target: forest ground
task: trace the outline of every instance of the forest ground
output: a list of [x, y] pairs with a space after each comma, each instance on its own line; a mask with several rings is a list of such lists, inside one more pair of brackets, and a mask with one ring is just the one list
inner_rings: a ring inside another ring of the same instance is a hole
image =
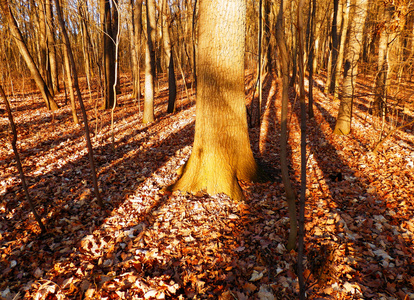
[[[83, 81], [84, 100], [87, 105], [100, 189], [107, 209], [99, 209], [93, 194], [83, 126], [73, 124], [69, 105], [64, 106], [64, 93], [57, 96], [61, 109], [54, 113], [47, 111], [37, 92], [25, 88], [21, 91], [8, 92], [19, 134], [18, 145], [31, 196], [48, 229], [48, 233], [42, 237], [24, 196], [10, 143], [8, 118], [4, 112], [0, 117], [0, 299], [297, 299], [298, 287], [296, 272], [297, 252], [285, 250], [289, 226], [283, 187], [279, 176], [280, 100], [281, 87], [279, 81], [269, 77], [264, 84], [265, 107], [261, 129], [250, 129], [252, 148], [257, 158], [273, 172], [274, 181], [263, 183], [242, 183], [246, 200], [237, 202], [224, 195], [163, 194], [161, 189], [177, 180], [176, 170], [189, 157], [193, 140], [195, 116], [195, 98], [189, 88], [189, 100], [180, 80], [176, 113], [166, 114], [168, 92], [165, 79], [161, 78], [155, 102], [156, 122], [142, 125], [142, 107], [130, 100], [130, 80], [125, 74], [121, 79], [121, 91], [114, 117], [115, 152], [111, 143], [110, 111], [95, 111], [98, 96], [96, 86], [90, 97]], [[414, 299], [414, 144], [413, 125], [398, 131], [382, 145], [376, 155], [371, 151], [380, 134], [380, 122], [368, 114], [372, 97], [369, 93], [373, 78], [360, 78], [357, 85], [352, 132], [349, 136], [337, 136], [332, 133], [339, 104], [322, 93], [324, 79], [318, 79], [315, 84], [315, 118], [307, 121], [307, 189], [305, 248], [305, 273], [308, 299]], [[299, 104], [292, 89], [289, 119], [289, 157], [291, 180], [299, 193], [300, 150]], [[414, 108], [398, 113], [398, 122], [404, 123], [414, 119]], [[251, 99], [253, 74], [246, 74], [246, 99]]]

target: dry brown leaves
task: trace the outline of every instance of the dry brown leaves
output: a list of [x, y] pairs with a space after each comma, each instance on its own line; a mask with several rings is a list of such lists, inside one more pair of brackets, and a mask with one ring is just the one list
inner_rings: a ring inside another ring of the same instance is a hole
[[[10, 96], [19, 133], [19, 147], [32, 196], [49, 230], [48, 234], [41, 237], [24, 197], [7, 134], [8, 119], [1, 115], [0, 198], [0, 295], [2, 299], [285, 299], [297, 299], [296, 251], [287, 252], [285, 246], [289, 225], [283, 189], [277, 170], [279, 165], [279, 142], [280, 86], [277, 81], [265, 81], [265, 96], [268, 100], [261, 130], [251, 129], [253, 149], [269, 169], [274, 168], [275, 181], [261, 184], [242, 183], [247, 200], [238, 203], [223, 195], [163, 194], [162, 189], [177, 178], [175, 170], [185, 162], [191, 151], [195, 115], [194, 102], [186, 100], [184, 90], [179, 93], [177, 113], [166, 116], [167, 91], [164, 82], [160, 86], [157, 99], [156, 123], [143, 126], [137, 104], [128, 101], [129, 80], [123, 76], [118, 108], [115, 114], [115, 132], [116, 152], [111, 151], [110, 115], [106, 112], [94, 113], [96, 93], [88, 103], [100, 188], [108, 208], [100, 210], [94, 200], [82, 127], [71, 124], [69, 107], [62, 108], [54, 115], [44, 109], [41, 100], [32, 94]], [[306, 263], [307, 294], [310, 299], [409, 299], [414, 296], [413, 243], [414, 226], [413, 165], [414, 157], [412, 128], [405, 129], [386, 142], [378, 155], [371, 154], [370, 150], [379, 134], [372, 124], [371, 116], [365, 114], [369, 99], [357, 98], [353, 131], [349, 137], [332, 136], [332, 128], [338, 105], [316, 91], [315, 119], [308, 122], [308, 184], [306, 214]], [[296, 102], [290, 120], [290, 153], [292, 181], [298, 189], [300, 165], [298, 107]]]

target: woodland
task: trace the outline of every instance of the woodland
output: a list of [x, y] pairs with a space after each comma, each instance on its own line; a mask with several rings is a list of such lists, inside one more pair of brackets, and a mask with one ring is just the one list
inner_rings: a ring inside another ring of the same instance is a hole
[[414, 2], [408, 0], [87, 0], [0, 0], [0, 299], [208, 299], [237, 300], [256, 299], [414, 299]]

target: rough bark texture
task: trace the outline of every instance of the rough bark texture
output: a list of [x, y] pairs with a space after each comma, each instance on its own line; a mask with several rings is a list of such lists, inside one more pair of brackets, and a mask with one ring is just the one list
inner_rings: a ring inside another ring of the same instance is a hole
[[195, 138], [192, 153], [184, 168], [182, 177], [173, 185], [171, 189], [194, 192], [202, 190], [210, 194], [224, 193], [234, 199], [242, 199], [243, 195], [238, 180], [256, 180], [258, 176], [258, 169], [251, 150], [248, 133], [245, 104], [244, 82], [245, 17], [246, 9], [245, 0], [203, 0], [199, 2], [199, 24], [197, 74], [198, 78]]
[[48, 88], [35, 63], [31, 55], [28, 50], [21, 33], [17, 25], [17, 23], [9, 7], [8, 0], [0, 0], [0, 7], [4, 16], [6, 17], [11, 33], [19, 49], [20, 53], [25, 61], [37, 86], [39, 89], [46, 104], [48, 109], [55, 110], [59, 108]]
[[144, 104], [143, 123], [149, 123], [154, 121], [154, 89], [155, 67], [155, 54], [154, 47], [156, 30], [155, 7], [155, 0], [148, 0], [146, 4], [147, 31], [147, 37], [145, 59], [145, 87]]
[[352, 2], [354, 9], [353, 18], [353, 22], [351, 22], [349, 30], [350, 30], [347, 51], [344, 64], [344, 75], [342, 95], [335, 128], [333, 133], [340, 135], [346, 135], [350, 133], [351, 128], [352, 108], [354, 93], [354, 85], [358, 71], [357, 64], [360, 56], [362, 41], [364, 22], [367, 12], [367, 6], [368, 0], [355, 0]]

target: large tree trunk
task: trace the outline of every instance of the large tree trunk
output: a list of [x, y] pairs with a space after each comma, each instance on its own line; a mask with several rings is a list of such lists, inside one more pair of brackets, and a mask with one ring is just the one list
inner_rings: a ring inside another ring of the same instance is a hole
[[352, 109], [354, 93], [354, 88], [358, 70], [358, 66], [357, 64], [360, 56], [365, 17], [367, 13], [367, 6], [368, 0], [353, 0], [352, 7], [354, 8], [353, 21], [349, 26], [349, 38], [346, 57], [345, 56], [344, 71], [344, 76], [342, 92], [342, 96], [335, 128], [333, 133], [340, 135], [345, 135], [349, 134], [351, 129]]
[[276, 27], [276, 34], [280, 65], [282, 76], [282, 83], [283, 87], [282, 92], [281, 123], [281, 138], [280, 142], [281, 148], [281, 167], [282, 179], [285, 189], [288, 206], [290, 222], [290, 232], [287, 247], [289, 250], [294, 249], [296, 245], [297, 227], [296, 204], [295, 205], [296, 195], [292, 187], [289, 174], [287, 155], [287, 121], [289, 94], [289, 59], [284, 31], [284, 15], [286, 0], [281, 0], [280, 7]]
[[179, 190], [193, 193], [202, 190], [210, 194], [224, 193], [234, 199], [243, 199], [243, 194], [238, 180], [256, 180], [258, 176], [258, 169], [251, 150], [248, 133], [245, 104], [244, 83], [245, 18], [246, 14], [246, 5], [244, 0], [200, 0], [199, 5], [199, 28], [197, 64], [197, 73], [198, 81], [195, 138], [192, 153], [183, 170], [182, 177], [172, 186], [172, 190]]
[[46, 104], [48, 109], [55, 110], [59, 108], [41, 75], [25, 43], [16, 21], [9, 7], [8, 0], [0, 0], [1, 9], [3, 13], [3, 17], [6, 17], [11, 33], [19, 49], [20, 53], [25, 61], [37, 86], [39, 89]]
[[154, 121], [154, 89], [155, 67], [155, 54], [154, 47], [156, 31], [155, 6], [155, 0], [147, 0], [146, 3], [147, 34], [146, 50], [145, 57], [145, 89], [144, 102], [143, 123], [149, 123]]

